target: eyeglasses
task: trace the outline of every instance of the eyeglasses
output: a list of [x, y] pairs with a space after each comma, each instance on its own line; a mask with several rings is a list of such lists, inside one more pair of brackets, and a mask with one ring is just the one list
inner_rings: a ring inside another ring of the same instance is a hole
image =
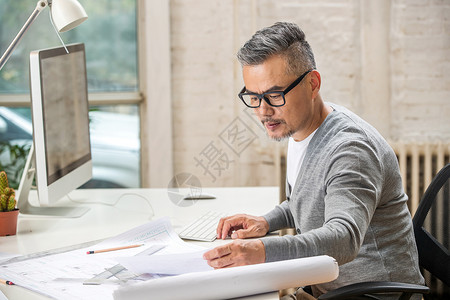
[[269, 106], [278, 107], [282, 106], [286, 104], [285, 96], [288, 92], [297, 86], [308, 73], [313, 70], [309, 70], [296, 79], [296, 80], [283, 91], [272, 91], [261, 94], [251, 93], [245, 93], [246, 87], [244, 87], [238, 95], [239, 97], [244, 103], [247, 107], [254, 108], [258, 108], [261, 104], [263, 98]]

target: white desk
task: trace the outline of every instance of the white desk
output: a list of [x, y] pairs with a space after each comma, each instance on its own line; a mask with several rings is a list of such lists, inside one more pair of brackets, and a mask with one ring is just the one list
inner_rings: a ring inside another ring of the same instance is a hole
[[[69, 195], [72, 201], [66, 198], [60, 201], [61, 205], [74, 206], [85, 206], [91, 208], [89, 212], [79, 218], [60, 218], [19, 215], [18, 228], [16, 236], [0, 237], [0, 252], [5, 252], [24, 255], [111, 237], [160, 217], [169, 216], [173, 226], [176, 231], [206, 211], [210, 210], [231, 213], [246, 213], [256, 215], [261, 215], [272, 209], [278, 202], [279, 196], [277, 187], [259, 187], [257, 188], [205, 188], [204, 191], [216, 195], [217, 199], [201, 200], [194, 201], [192, 206], [183, 207], [175, 205], [169, 198], [167, 189], [114, 189], [76, 190]], [[0, 285], [0, 290], [10, 299], [48, 299], [43, 296], [16, 286], [10, 286]], [[244, 299], [261, 300], [278, 299], [278, 292], [269, 293], [267, 294], [247, 297]], [[32, 204], [36, 197], [36, 193], [32, 192], [30, 196]], [[218, 245], [228, 241], [217, 240], [212, 245]], [[212, 244], [201, 242], [193, 242], [204, 246]]]

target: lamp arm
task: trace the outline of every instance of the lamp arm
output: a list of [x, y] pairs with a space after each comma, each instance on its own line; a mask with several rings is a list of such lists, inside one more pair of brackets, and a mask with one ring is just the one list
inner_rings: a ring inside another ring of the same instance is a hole
[[40, 12], [48, 6], [48, 1], [46, 0], [39, 0], [37, 3], [36, 7], [28, 19], [14, 39], [0, 59], [0, 70], [2, 69], [4, 65], [11, 55], [13, 51], [25, 33], [40, 13]]

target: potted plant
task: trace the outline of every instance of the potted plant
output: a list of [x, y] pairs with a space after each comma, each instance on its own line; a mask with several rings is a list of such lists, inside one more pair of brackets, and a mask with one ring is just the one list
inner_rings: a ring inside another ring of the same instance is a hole
[[5, 171], [1, 171], [0, 174], [0, 236], [16, 235], [17, 225], [17, 219], [19, 211], [16, 207], [15, 193], [14, 189], [9, 187], [7, 176]]

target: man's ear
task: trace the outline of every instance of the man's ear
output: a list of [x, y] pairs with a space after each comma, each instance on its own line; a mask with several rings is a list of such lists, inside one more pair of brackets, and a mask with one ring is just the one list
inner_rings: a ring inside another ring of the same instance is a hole
[[320, 73], [316, 70], [312, 70], [310, 73], [310, 83], [312, 94], [312, 98], [316, 98], [319, 93], [321, 84], [321, 77]]

